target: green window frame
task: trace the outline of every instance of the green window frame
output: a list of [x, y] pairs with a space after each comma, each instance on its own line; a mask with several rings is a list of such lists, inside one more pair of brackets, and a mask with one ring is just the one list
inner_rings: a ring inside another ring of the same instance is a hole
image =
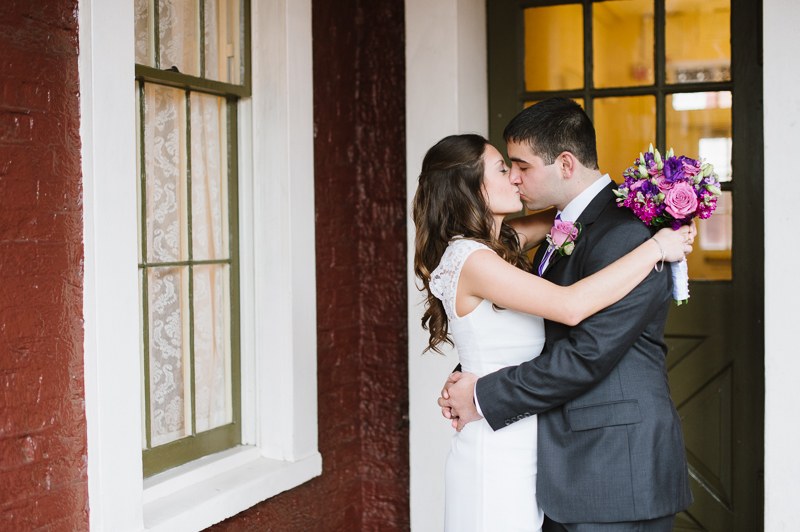
[[[172, 69], [162, 69], [159, 63], [159, 51], [158, 0], [150, 0], [148, 6], [151, 11], [152, 61], [155, 66], [135, 64], [135, 80], [138, 97], [138, 139], [140, 212], [139, 217], [140, 262], [138, 266], [141, 283], [141, 334], [143, 378], [143, 477], [146, 478], [197, 459], [241, 444], [241, 372], [238, 207], [238, 104], [240, 99], [251, 96], [250, 53], [250, 0], [239, 0], [240, 85], [205, 78], [205, 36], [203, 31], [198, 31], [200, 76], [191, 76]], [[185, 197], [188, 260], [169, 262], [147, 262], [147, 207], [145, 149], [145, 84], [155, 84], [184, 90], [185, 108], [186, 185], [182, 191]], [[171, 442], [152, 446], [151, 419], [148, 286], [148, 269], [160, 267], [186, 267], [188, 274], [189, 368], [188, 393], [184, 390], [184, 399], [191, 402], [191, 420], [184, 420], [187, 425], [191, 424], [190, 434]], [[228, 258], [209, 260], [194, 260], [192, 247], [191, 96], [194, 92], [225, 98], [226, 133], [227, 143], [226, 151], [227, 169]], [[227, 288], [230, 313], [230, 375], [232, 419], [230, 423], [197, 433], [195, 409], [194, 318], [194, 267], [208, 265], [228, 265], [230, 284]], [[205, 0], [198, 0], [199, 28], [205, 28]]]

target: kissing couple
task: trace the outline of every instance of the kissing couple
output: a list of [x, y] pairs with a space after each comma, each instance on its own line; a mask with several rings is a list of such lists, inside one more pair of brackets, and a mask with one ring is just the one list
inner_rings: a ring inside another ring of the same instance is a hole
[[[653, 232], [628, 209], [618, 208], [612, 180], [598, 170], [595, 129], [582, 108], [572, 100], [552, 97], [520, 112], [503, 131], [512, 168], [507, 167], [500, 152], [479, 135], [454, 135], [439, 141], [425, 155], [412, 210], [416, 230], [414, 268], [427, 300], [422, 325], [431, 333], [427, 350], [439, 351], [443, 342], [456, 346], [460, 363], [446, 383], [438, 404], [457, 429], [446, 464], [445, 531], [451, 532], [485, 531], [568, 532], [672, 532], [674, 516], [692, 503], [681, 423], [670, 396], [665, 359], [668, 350], [662, 338], [672, 296], [672, 278], [663, 261], [677, 261], [690, 251], [696, 232], [695, 225]], [[520, 210], [520, 198], [534, 214], [504, 221], [505, 217]], [[539, 246], [532, 264], [524, 251]]]

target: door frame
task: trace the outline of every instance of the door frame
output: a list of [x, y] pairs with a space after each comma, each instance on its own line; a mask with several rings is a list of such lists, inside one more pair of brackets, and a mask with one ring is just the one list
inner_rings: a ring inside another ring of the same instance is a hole
[[[738, 281], [692, 281], [692, 283], [729, 283], [733, 285], [733, 308], [729, 310], [730, 329], [738, 334], [730, 343], [734, 350], [732, 433], [734, 437], [732, 460], [736, 467], [732, 496], [734, 501], [751, 500], [753, 505], [734, 504], [735, 532], [764, 530], [764, 338], [764, 149], [762, 0], [731, 0], [731, 81], [666, 86], [665, 71], [664, 23], [666, 15], [665, 0], [654, 0], [654, 61], [656, 80], [653, 86], [598, 89], [593, 88], [591, 24], [584, 24], [584, 88], [575, 90], [527, 92], [524, 85], [523, 18], [515, 14], [526, 8], [582, 3], [584, 20], [591, 20], [594, 0], [489, 0], [487, 4], [488, 87], [490, 142], [503, 146], [502, 132], [508, 121], [523, 109], [524, 102], [555, 96], [582, 98], [588, 115], [593, 118], [593, 98], [618, 96], [655, 95], [657, 119], [656, 144], [663, 151], [666, 141], [666, 93], [731, 90], [733, 94], [732, 121], [734, 183], [724, 183], [724, 190], [733, 191], [733, 227], [732, 278]], [[507, 31], [508, 20], [515, 20], [513, 31]], [[508, 73], [514, 73], [515, 81], [509, 84]]]

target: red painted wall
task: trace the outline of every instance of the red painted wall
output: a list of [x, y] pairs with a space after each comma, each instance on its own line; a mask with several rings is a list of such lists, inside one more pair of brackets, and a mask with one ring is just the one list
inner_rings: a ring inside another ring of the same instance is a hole
[[84, 404], [82, 293], [83, 288], [82, 193], [80, 166], [77, 0], [3, 0], [0, 4], [0, 531], [88, 531], [88, 504], [86, 465], [86, 427]]
[[[319, 445], [323, 458], [323, 475], [209, 529], [216, 532], [264, 530], [288, 531], [401, 530], [409, 529], [407, 387], [404, 77], [404, 5], [400, 0], [382, 2], [318, 0], [313, 2], [318, 321]], [[86, 427], [84, 410], [82, 293], [83, 287], [82, 207], [79, 130], [77, 0], [3, 0], [0, 11], [0, 378], [0, 531], [88, 531], [86, 460]]]
[[214, 532], [273, 531], [384, 531], [409, 529], [408, 405], [406, 275], [405, 80], [404, 4], [402, 0], [313, 0], [313, 35], [315, 142], [315, 166], [318, 332], [319, 446], [323, 459], [323, 475], [209, 529]]

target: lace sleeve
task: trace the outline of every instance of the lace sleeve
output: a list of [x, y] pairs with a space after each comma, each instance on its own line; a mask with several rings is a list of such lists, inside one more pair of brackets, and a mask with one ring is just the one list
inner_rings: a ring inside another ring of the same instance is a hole
[[456, 239], [451, 242], [443, 255], [439, 265], [432, 273], [429, 285], [432, 294], [443, 302], [448, 319], [452, 321], [458, 318], [455, 310], [457, 287], [462, 267], [469, 255], [479, 249], [492, 250], [484, 244], [468, 239]]

